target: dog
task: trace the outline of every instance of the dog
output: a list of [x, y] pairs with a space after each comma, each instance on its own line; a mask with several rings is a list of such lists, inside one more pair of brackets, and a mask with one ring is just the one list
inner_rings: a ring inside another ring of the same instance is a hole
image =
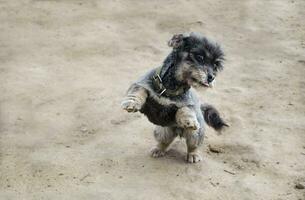
[[194, 88], [201, 87], [208, 88], [212, 87], [216, 76], [223, 68], [224, 54], [220, 46], [197, 33], [192, 33], [188, 34], [175, 34], [167, 44], [173, 49], [164, 61], [162, 66], [151, 70], [130, 86], [121, 104], [122, 108], [129, 112], [140, 112], [147, 116], [148, 120], [156, 125], [154, 132], [154, 136], [157, 142], [157, 146], [150, 151], [153, 158], [164, 156], [170, 145], [177, 136], [186, 138], [187, 150], [186, 162], [195, 163], [202, 160], [199, 149], [203, 142], [206, 124], [219, 131], [228, 125], [220, 116], [218, 111], [211, 105], [201, 103], [196, 93]]

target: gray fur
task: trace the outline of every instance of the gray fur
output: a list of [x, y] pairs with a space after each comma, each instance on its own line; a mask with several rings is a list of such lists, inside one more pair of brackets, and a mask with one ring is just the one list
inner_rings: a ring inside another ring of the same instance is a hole
[[[218, 44], [212, 42], [198, 34], [192, 33], [188, 35], [184, 34], [175, 35], [169, 42], [169, 46], [174, 48], [164, 61], [160, 75], [164, 86], [168, 89], [174, 90], [181, 87], [185, 89], [184, 93], [174, 96], [164, 94], [160, 96], [153, 84], [153, 77], [157, 69], [152, 69], [131, 86], [128, 90], [126, 100], [122, 104], [125, 108], [136, 103], [134, 99], [137, 95], [137, 91], [140, 87], [146, 91], [145, 96], [146, 101], [141, 104], [138, 109], [133, 109], [134, 112], [138, 110], [142, 113], [153, 123], [157, 126], [154, 133], [155, 137], [158, 142], [157, 147], [151, 152], [154, 157], [163, 156], [167, 148], [174, 138], [179, 135], [186, 138], [188, 149], [187, 161], [192, 162], [197, 162], [201, 160], [197, 148], [202, 144], [205, 131], [205, 121], [211, 126], [217, 129], [220, 129], [227, 124], [220, 118], [218, 111], [212, 107], [208, 107], [209, 113], [204, 113], [205, 110], [194, 90], [193, 86], [199, 85], [209, 87], [219, 71], [223, 68], [222, 64], [224, 55]], [[182, 122], [178, 123], [177, 118], [178, 111], [182, 109], [186, 111], [181, 112]], [[193, 123], [193, 126], [187, 126]], [[200, 124], [198, 128], [196, 124]]]

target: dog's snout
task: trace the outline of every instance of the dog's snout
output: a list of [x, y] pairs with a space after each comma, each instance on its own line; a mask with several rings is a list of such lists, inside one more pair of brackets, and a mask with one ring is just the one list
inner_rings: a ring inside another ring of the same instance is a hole
[[215, 76], [211, 74], [208, 74], [207, 79], [208, 83], [210, 83], [214, 80]]

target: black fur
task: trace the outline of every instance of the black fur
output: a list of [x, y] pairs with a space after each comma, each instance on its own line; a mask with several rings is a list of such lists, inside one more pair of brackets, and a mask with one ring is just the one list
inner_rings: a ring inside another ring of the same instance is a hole
[[[163, 63], [162, 67], [161, 76], [164, 86], [169, 89], [173, 90], [177, 88], [183, 87], [189, 90], [190, 86], [186, 79], [184, 80], [176, 80], [175, 74], [179, 66], [183, 62], [188, 62], [192, 67], [197, 68], [206, 72], [214, 77], [218, 74], [217, 73], [223, 69], [224, 54], [220, 46], [216, 43], [207, 39], [207, 38], [195, 33], [192, 33], [188, 36], [180, 35], [181, 39], [179, 42], [179, 47], [178, 44], [166, 58]], [[187, 58], [182, 57], [187, 53]]]
[[178, 107], [173, 104], [174, 105], [165, 106], [160, 104], [152, 98], [150, 97], [149, 96], [146, 100], [146, 103], [145, 103], [140, 111], [142, 113], [146, 115], [149, 121], [157, 125], [162, 126], [169, 126], [174, 124], [175, 120], [175, 115], [178, 109]]
[[212, 127], [216, 130], [219, 131], [223, 129], [224, 127], [228, 127], [228, 125], [220, 116], [219, 112], [213, 106], [206, 104], [202, 104], [201, 107], [202, 112], [205, 120], [208, 125]]
[[[194, 92], [190, 90], [191, 86], [188, 79], [194, 78], [190, 75], [178, 80], [176, 75], [182, 63], [186, 62], [190, 65], [190, 70], [195, 69], [209, 74], [211, 73], [215, 76], [223, 67], [222, 63], [224, 59], [224, 54], [219, 45], [196, 33], [192, 33], [186, 36], [182, 34], [178, 35], [175, 35], [175, 41], [170, 43], [174, 48], [166, 58], [163, 63], [160, 75], [163, 84], [165, 88], [172, 90], [183, 87], [185, 92], [176, 96], [168, 96], [164, 94], [161, 96], [175, 102], [182, 102], [186, 106], [192, 105], [200, 118], [205, 119], [208, 124], [217, 130], [219, 130], [224, 126], [226, 126], [225, 122], [219, 117], [219, 114], [215, 108], [211, 107], [206, 107], [207, 110], [201, 114], [202, 110], [200, 110], [200, 100], [193, 94]], [[176, 104], [162, 105], [157, 100], [152, 97], [153, 94], [158, 96], [158, 90], [155, 89], [151, 78], [155, 75], [156, 69], [153, 69], [141, 78], [136, 84], [147, 89], [148, 93], [147, 99], [140, 111], [147, 116], [148, 119], [153, 123], [160, 126], [170, 126], [175, 125], [175, 114], [179, 108]], [[207, 77], [202, 77], [200, 81], [204, 81]], [[203, 58], [199, 60], [198, 56]], [[198, 119], [199, 122], [202, 119]]]
[[172, 51], [167, 57], [163, 63], [161, 75], [163, 83], [166, 89], [167, 88], [173, 90], [180, 87], [184, 87], [188, 89], [191, 87], [187, 84], [188, 83], [182, 81], [178, 81], [175, 77], [175, 74], [177, 70], [178, 65], [181, 60], [181, 59], [176, 51]]
[[223, 68], [222, 63], [224, 59], [224, 55], [220, 47], [199, 34], [192, 33], [190, 34], [182, 34], [174, 35], [168, 44], [173, 49], [164, 61], [162, 67], [153, 69], [148, 72], [130, 87], [127, 93], [127, 97], [122, 103], [122, 107], [129, 112], [139, 111], [145, 115], [149, 121], [156, 125], [154, 135], [158, 144], [152, 151], [152, 157], [158, 157], [163, 156], [171, 143], [178, 135], [186, 138], [187, 150], [188, 150], [187, 161], [191, 163], [199, 162], [201, 158], [198, 148], [203, 142], [206, 123], [219, 132], [223, 127], [228, 126], [220, 116], [218, 111], [213, 107], [207, 104], [202, 105], [200, 100], [195, 91], [192, 87], [202, 86], [208, 88], [213, 86], [213, 81], [219, 71]]
[[197, 54], [203, 56], [205, 64], [211, 66], [213, 71], [219, 71], [223, 69], [224, 54], [221, 48], [218, 44], [213, 42], [202, 36], [197, 34], [191, 34], [191, 36], [184, 39], [185, 40], [183, 48], [185, 52], [186, 51], [187, 51], [193, 54]]

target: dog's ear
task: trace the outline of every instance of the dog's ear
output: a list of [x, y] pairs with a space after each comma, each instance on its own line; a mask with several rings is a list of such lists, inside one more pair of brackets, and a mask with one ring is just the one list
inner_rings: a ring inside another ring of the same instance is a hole
[[183, 44], [183, 40], [185, 36], [182, 34], [175, 34], [168, 42], [168, 46], [171, 47], [173, 47], [173, 49], [177, 49], [181, 47]]

